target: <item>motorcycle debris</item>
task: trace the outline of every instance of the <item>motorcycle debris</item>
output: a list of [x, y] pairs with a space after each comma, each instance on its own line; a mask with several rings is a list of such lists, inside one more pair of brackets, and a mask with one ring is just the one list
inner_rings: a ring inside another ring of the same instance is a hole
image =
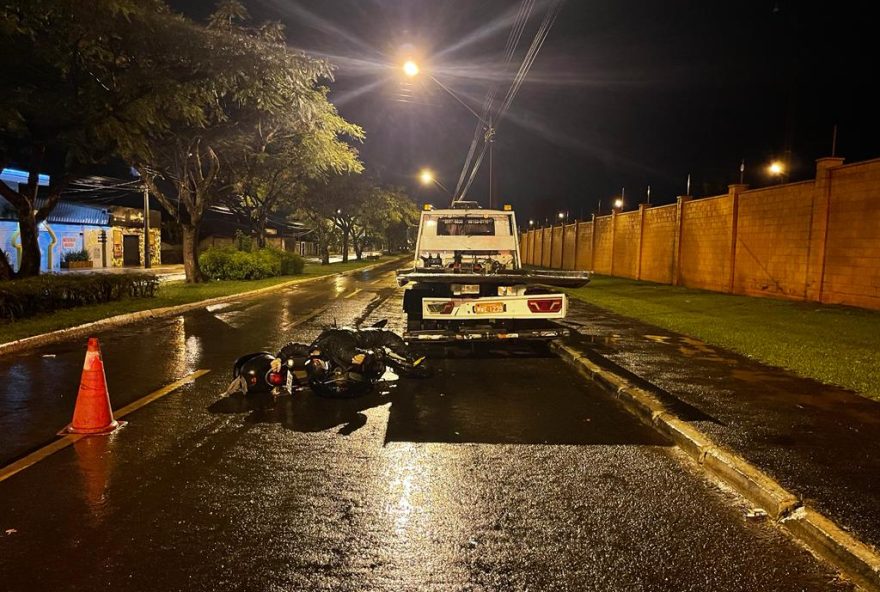
[[753, 508], [746, 513], [746, 518], [756, 520], [760, 520], [765, 519], [768, 515], [766, 511], [760, 508]]

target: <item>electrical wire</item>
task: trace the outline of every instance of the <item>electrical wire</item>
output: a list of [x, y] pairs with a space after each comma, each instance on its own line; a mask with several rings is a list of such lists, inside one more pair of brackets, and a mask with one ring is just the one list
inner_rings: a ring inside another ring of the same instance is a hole
[[[486, 116], [493, 126], [492, 135], [496, 131], [518, 93], [559, 14], [565, 0], [551, 0], [544, 17], [526, 53], [501, 106], [493, 115], [487, 112]], [[471, 162], [472, 157], [479, 139], [480, 126], [478, 126], [456, 189], [457, 197], [453, 199], [453, 203], [464, 199], [474, 180], [482, 162], [487, 146], [492, 139], [486, 133], [482, 150], [473, 165], [463, 189], [461, 184], [466, 175], [466, 171]], [[516, 33], [517, 26], [516, 23], [508, 39], [507, 51], [511, 57], [522, 33], [522, 28]], [[495, 92], [494, 87], [487, 98], [494, 102]], [[516, 34], [516, 41], [514, 45], [509, 42]]]

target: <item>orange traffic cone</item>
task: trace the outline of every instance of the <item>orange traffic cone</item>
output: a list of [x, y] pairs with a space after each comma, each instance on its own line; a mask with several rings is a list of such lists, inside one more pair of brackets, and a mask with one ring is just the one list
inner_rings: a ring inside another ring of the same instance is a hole
[[73, 434], [102, 435], [110, 434], [125, 423], [114, 420], [110, 403], [98, 339], [90, 336], [82, 373], [80, 385], [72, 422], [59, 433], [59, 435]]

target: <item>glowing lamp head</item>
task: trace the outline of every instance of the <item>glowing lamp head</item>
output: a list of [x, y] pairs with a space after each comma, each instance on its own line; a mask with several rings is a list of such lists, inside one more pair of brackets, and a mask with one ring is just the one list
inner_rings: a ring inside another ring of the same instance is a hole
[[433, 183], [435, 179], [433, 172], [427, 169], [423, 169], [419, 174], [419, 178], [420, 182], [424, 185], [429, 185]]
[[614, 207], [618, 209], [622, 208], [624, 204], [623, 200], [619, 198], [614, 201]]
[[420, 71], [419, 66], [415, 62], [411, 60], [407, 60], [402, 67], [404, 74], [408, 77], [412, 78], [418, 75]]
[[768, 170], [771, 175], [781, 175], [784, 171], [784, 167], [780, 161], [774, 161], [768, 166]]

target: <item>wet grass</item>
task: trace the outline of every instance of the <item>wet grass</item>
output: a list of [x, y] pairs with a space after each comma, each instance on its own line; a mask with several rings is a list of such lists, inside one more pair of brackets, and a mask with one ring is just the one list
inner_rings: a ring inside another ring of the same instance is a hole
[[180, 305], [218, 297], [232, 295], [297, 280], [334, 274], [353, 270], [378, 263], [395, 259], [397, 257], [382, 257], [360, 261], [353, 261], [323, 265], [307, 263], [302, 275], [279, 277], [247, 281], [217, 281], [198, 284], [187, 284], [181, 281], [173, 281], [161, 284], [156, 297], [148, 298], [128, 299], [80, 308], [59, 311], [26, 319], [8, 324], [0, 324], [0, 344], [15, 340], [95, 321], [117, 315], [158, 308]]
[[696, 337], [710, 344], [732, 350], [768, 364], [788, 369], [800, 375], [853, 390], [880, 401], [880, 312], [847, 307], [730, 295], [609, 277], [595, 277], [588, 287], [568, 291], [570, 295], [610, 311], [676, 332]]

